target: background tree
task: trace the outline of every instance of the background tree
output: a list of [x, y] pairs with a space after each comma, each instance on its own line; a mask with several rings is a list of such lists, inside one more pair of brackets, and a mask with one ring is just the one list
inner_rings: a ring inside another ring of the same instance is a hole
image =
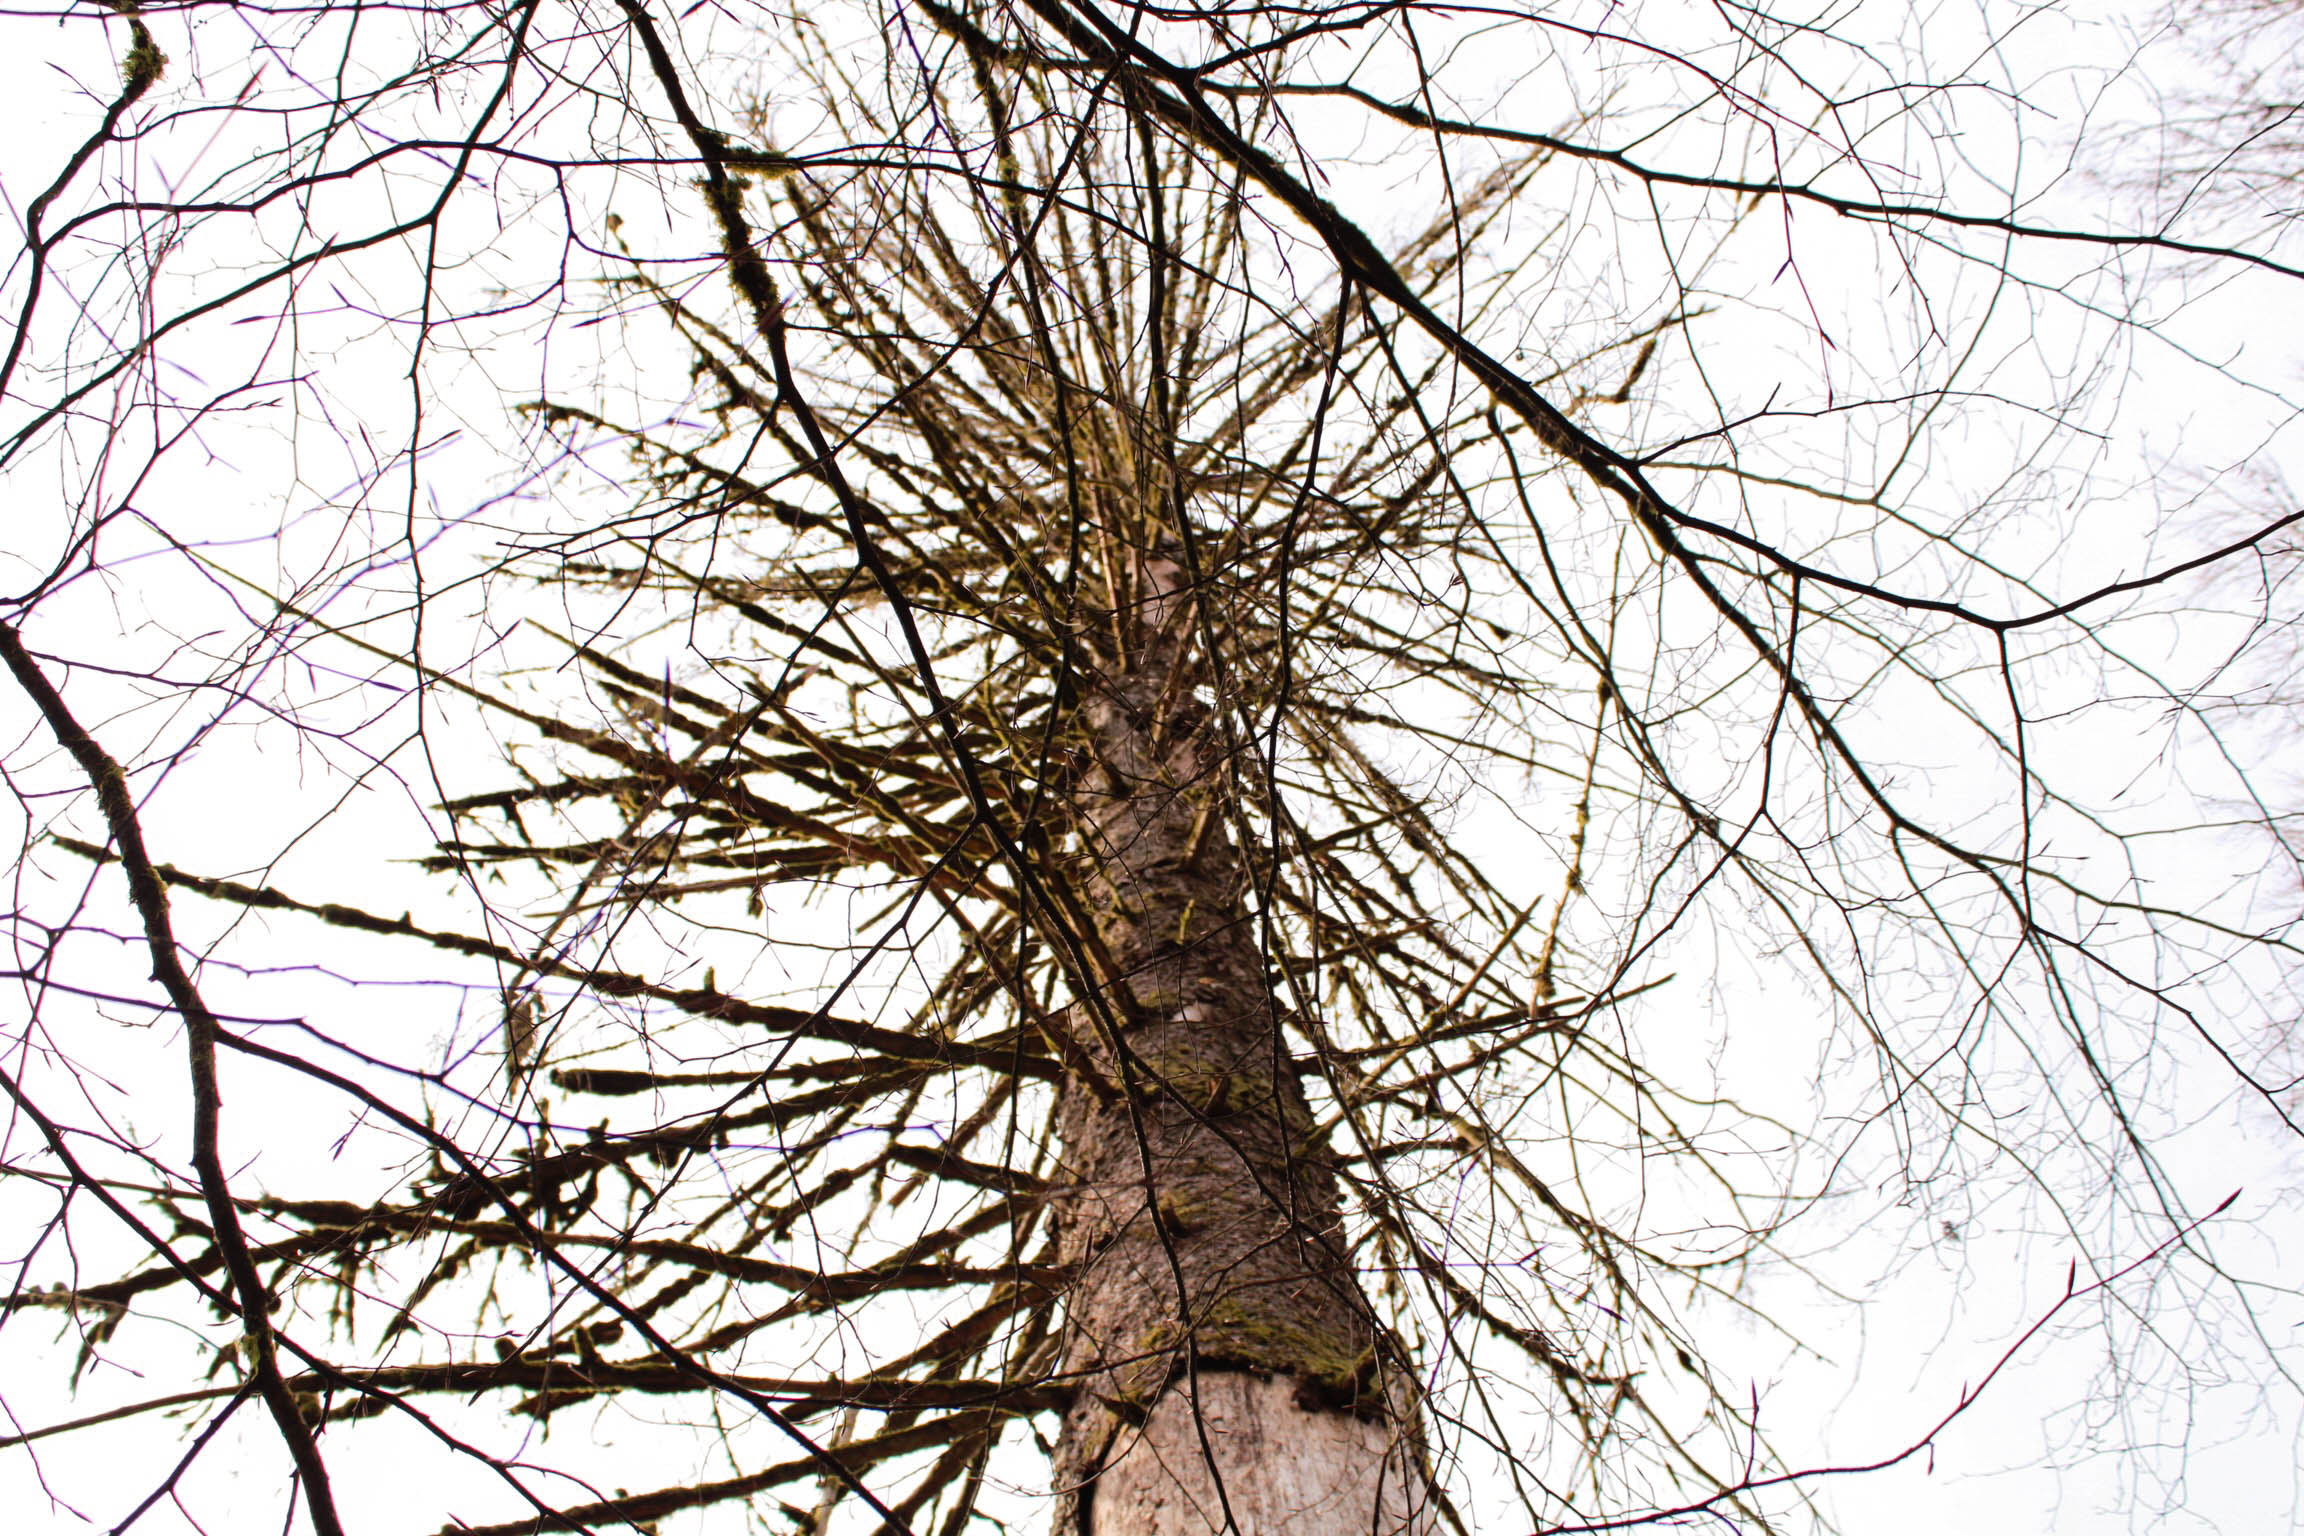
[[[2304, 16], [2295, 5], [2234, 1], [2162, 10], [2140, 31], [2131, 92], [2117, 107], [2135, 130], [2123, 138], [2150, 151], [2124, 158], [2099, 152], [2083, 163], [2143, 220], [2173, 230], [2231, 229], [2289, 242], [2304, 208]], [[2245, 742], [2240, 751], [2269, 760], [2295, 729], [2299, 695], [2294, 600], [2280, 590], [2293, 583], [2304, 548], [2292, 526], [2260, 544], [2260, 558], [2206, 573], [2235, 606], [2261, 608], [2269, 628], [2199, 701], [2222, 733]], [[2225, 532], [2258, 527], [2297, 506], [2290, 459], [2237, 435], [2233, 441], [2212, 441], [2161, 476], [2170, 517]], [[2282, 774], [2261, 786], [2274, 803], [2269, 819], [2291, 850], [2294, 846], [2295, 780]], [[2181, 273], [2182, 286], [2197, 290], [2214, 282], [2213, 268], [2205, 264]], [[2277, 866], [2293, 870], [2292, 854], [2274, 857]]]
[[[815, 14], [780, 32], [708, 11], [177, 12], [121, 17], [93, 136], [25, 212], [5, 454], [62, 487], [0, 646], [29, 706], [11, 774], [27, 818], [10, 1156], [28, 1242], [8, 1332], [73, 1329], [91, 1387], [121, 1360], [186, 1377], [19, 1435], [27, 1449], [189, 1408], [200, 1427], [137, 1515], [198, 1481], [235, 1410], [261, 1398], [314, 1528], [617, 1529], [687, 1516], [944, 1531], [1046, 1515], [1011, 1490], [1047, 1482], [1058, 1531], [1603, 1528], [1702, 1514], [1757, 1528], [1804, 1523], [1824, 1469], [1782, 1455], [1720, 1332], [1861, 1225], [1875, 1246], [2045, 1231], [2074, 1262], [2057, 1316], [2101, 1307], [2123, 1414], [2217, 1369], [2278, 1382], [2258, 1303], [2179, 1128], [2238, 1096], [2293, 1133], [2259, 1055], [2288, 985], [2294, 880], [2230, 834], [2281, 830], [2197, 696], [2270, 611], [2204, 612], [2186, 579], [2250, 562], [2290, 518], [2200, 539], [2139, 492], [2162, 390], [2235, 378], [2260, 415], [2281, 396], [2228, 364], [2175, 374], [2196, 333], [2144, 310], [2152, 261], [2206, 263], [2237, 297], [2291, 291], [2282, 227], [2248, 245], [2085, 223], [2024, 177], [2033, 78], [1967, 66], [1983, 42], [1755, 16], [1112, 11], [1045, 5]], [[215, 814], [255, 720], [293, 730], [314, 816]], [[188, 1042], [192, 1116], [154, 1131], [163, 1080], [89, 1040]], [[374, 809], [386, 785], [431, 813], [420, 880]], [[247, 1162], [261, 1104], [295, 1104], [268, 1129], [331, 1158]], [[247, 483], [262, 557], [201, 517]], [[2177, 1376], [2152, 1351], [2174, 1320], [2201, 1333]], [[142, 950], [165, 999], [119, 982], [123, 943]], [[254, 27], [265, 46], [243, 72], [217, 30]]]

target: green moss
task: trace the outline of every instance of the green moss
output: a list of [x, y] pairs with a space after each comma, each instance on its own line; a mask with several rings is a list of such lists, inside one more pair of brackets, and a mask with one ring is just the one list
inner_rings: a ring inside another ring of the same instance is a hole
[[[1358, 1350], [1302, 1323], [1291, 1314], [1248, 1305], [1237, 1299], [1217, 1303], [1192, 1331], [1192, 1364], [1202, 1371], [1240, 1371], [1292, 1380], [1300, 1404], [1378, 1418], [1386, 1412], [1374, 1344]], [[1099, 1393], [1099, 1402], [1119, 1422], [1140, 1423], [1160, 1396], [1187, 1372], [1183, 1332], [1171, 1321], [1148, 1324], [1133, 1337], [1135, 1368], [1122, 1368], [1112, 1380], [1117, 1393]]]
[[1237, 1070], [1221, 1077], [1206, 1107], [1211, 1115], [1234, 1115], [1267, 1112], [1274, 1108], [1275, 1094], [1272, 1082], [1267, 1075], [1248, 1070]]
[[1196, 1107], [1206, 1107], [1220, 1092], [1224, 1074], [1214, 1063], [1187, 1050], [1172, 1047], [1143, 1056], [1140, 1077], [1146, 1087], [1156, 1088]]
[[131, 20], [131, 44], [121, 63], [123, 79], [130, 93], [139, 95], [162, 76], [168, 61], [166, 55], [157, 45], [142, 20]]
[[1137, 1354], [1148, 1357], [1172, 1351], [1181, 1342], [1182, 1332], [1173, 1322], [1161, 1321], [1148, 1325], [1140, 1330], [1135, 1341]]
[[1251, 1068], [1226, 1066], [1190, 1051], [1172, 1046], [1144, 1057], [1144, 1077], [1198, 1112], [1216, 1117], [1269, 1113], [1277, 1107], [1300, 1136], [1313, 1128], [1310, 1119], [1278, 1094], [1269, 1075]]
[[1155, 1201], [1155, 1209], [1162, 1228], [1172, 1237], [1181, 1237], [1203, 1226], [1208, 1212], [1207, 1205], [1180, 1192], [1164, 1190]]
[[1323, 1406], [1355, 1410], [1371, 1416], [1382, 1413], [1383, 1409], [1376, 1355], [1372, 1346], [1349, 1360], [1339, 1362], [1335, 1370], [1300, 1377], [1306, 1394]]
[[1226, 1363], [1294, 1377], [1312, 1389], [1325, 1402], [1344, 1406], [1372, 1395], [1377, 1380], [1374, 1348], [1358, 1349], [1302, 1322], [1290, 1313], [1229, 1300], [1216, 1303], [1197, 1332], [1202, 1363]]

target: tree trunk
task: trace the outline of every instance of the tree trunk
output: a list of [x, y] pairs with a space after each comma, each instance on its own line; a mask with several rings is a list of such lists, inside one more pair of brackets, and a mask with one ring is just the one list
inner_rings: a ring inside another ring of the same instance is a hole
[[1228, 812], [1230, 773], [1184, 568], [1172, 549], [1131, 562], [1103, 644], [1091, 643], [1082, 714], [1087, 764], [1073, 797], [1090, 916], [1117, 975], [1103, 1009], [1120, 1038], [1078, 1009], [1077, 1032], [1102, 1081], [1077, 1078], [1063, 1087], [1061, 1247], [1077, 1274], [1068, 1307], [1067, 1373], [1077, 1391], [1056, 1456], [1057, 1536], [1344, 1533], [1420, 1536], [1431, 1528], [1430, 1497], [1407, 1379], [1354, 1280], [1339, 1223], [1338, 1183], [1279, 1028]]

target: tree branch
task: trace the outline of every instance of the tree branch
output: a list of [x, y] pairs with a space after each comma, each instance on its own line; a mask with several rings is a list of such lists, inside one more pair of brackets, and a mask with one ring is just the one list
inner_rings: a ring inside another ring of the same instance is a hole
[[343, 1536], [325, 1463], [277, 1363], [275, 1339], [269, 1316], [271, 1297], [259, 1276], [235, 1207], [219, 1152], [221, 1098], [216, 1065], [216, 1041], [220, 1026], [185, 969], [174, 938], [166, 893], [145, 846], [138, 811], [121, 768], [80, 724], [11, 625], [0, 620], [0, 656], [94, 789], [142, 924], [154, 974], [184, 1019], [193, 1105], [192, 1158], [217, 1245], [230, 1279], [252, 1356], [252, 1376], [295, 1463], [313, 1524], [320, 1536]]

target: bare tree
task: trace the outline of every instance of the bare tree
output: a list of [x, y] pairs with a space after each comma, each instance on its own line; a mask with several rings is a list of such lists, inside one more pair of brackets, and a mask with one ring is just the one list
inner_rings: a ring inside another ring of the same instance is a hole
[[[2284, 830], [2198, 691], [2283, 615], [2204, 610], [2195, 579], [2253, 562], [2299, 513], [2202, 540], [2132, 489], [2153, 389], [2268, 384], [2222, 363], [2175, 375], [2190, 339], [2128, 265], [2178, 259], [2256, 292], [2293, 293], [2287, 230], [2123, 230], [2068, 216], [2024, 171], [2036, 81], [1969, 64], [2015, 37], [1916, 40], [1765, 15], [1119, 10], [1066, 1], [769, 17], [614, 8], [123, 11], [88, 135], [22, 214], [0, 455], [66, 511], [25, 539], [0, 650], [28, 705], [8, 769], [23, 815], [8, 1165], [29, 1237], [4, 1314], [12, 1337], [71, 1329], [92, 1391], [115, 1357], [183, 1376], [12, 1434], [24, 1455], [187, 1408], [200, 1417], [120, 1528], [194, 1487], [237, 1408], [261, 1401], [312, 1529], [618, 1530], [689, 1517], [927, 1532], [1045, 1518], [1061, 1536], [1463, 1527], [1803, 1526], [1832, 1467], [1801, 1464], [1711, 1346], [1840, 1245], [1854, 1194], [1893, 1191], [1870, 1252], [1965, 1236], [2002, 1199], [2073, 1261], [2039, 1326], [2091, 1309], [2135, 1369], [2108, 1388], [2141, 1413], [2166, 1319], [2204, 1332], [2191, 1366], [2285, 1380], [2252, 1310], [2275, 1291], [2219, 1249], [2214, 1200], [2166, 1161], [2188, 1121], [2237, 1099], [2294, 1134], [2260, 1048], [2292, 985], [2294, 871], [2242, 857], [2199, 802], [2244, 803], [2242, 832]], [[297, 752], [316, 810], [220, 812], [242, 739]], [[1878, 1464], [1924, 1455], [1967, 1397], [1879, 1445]], [[201, 525], [222, 486], [261, 486], [253, 527]], [[336, 1161], [257, 1154], [268, 1120]], [[143, 1057], [181, 1036], [189, 1096]], [[1054, 1514], [1020, 1512], [1039, 1457]]]
[[2298, 220], [2299, 161], [2304, 159], [2304, 73], [2295, 56], [2296, 8], [2273, 0], [2213, 0], [2165, 9], [2149, 18], [2151, 28], [2138, 47], [2140, 85], [2151, 106], [2143, 115], [2151, 154], [2100, 167], [2142, 199], [2157, 227], [2201, 226], [2276, 235]]

